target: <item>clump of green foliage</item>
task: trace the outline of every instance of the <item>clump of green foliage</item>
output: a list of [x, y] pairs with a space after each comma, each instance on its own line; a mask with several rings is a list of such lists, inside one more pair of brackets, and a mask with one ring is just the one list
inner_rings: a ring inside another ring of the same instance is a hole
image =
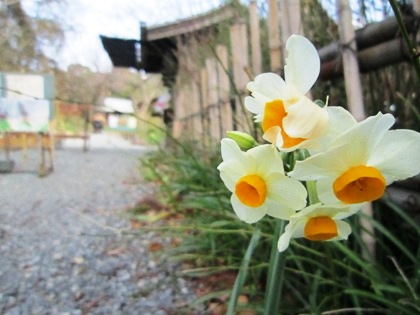
[[[353, 233], [347, 242], [308, 242], [302, 239], [292, 241], [287, 253], [286, 264], [279, 314], [365, 314], [369, 312], [384, 314], [414, 314], [420, 312], [419, 286], [420, 274], [420, 223], [408, 214], [407, 209], [402, 209], [387, 196], [374, 205], [374, 219], [361, 214], [351, 219]], [[230, 195], [219, 177], [217, 166], [221, 161], [219, 148], [205, 149], [197, 143], [180, 143], [173, 141], [167, 148], [162, 148], [142, 159], [142, 172], [148, 180], [157, 183], [159, 200], [175, 213], [182, 216], [181, 223], [166, 228], [172, 235], [183, 239], [181, 245], [173, 249], [172, 258], [189, 264], [190, 268], [182, 273], [197, 277], [227, 271], [237, 271], [241, 268], [247, 269], [240, 294], [246, 294], [256, 314], [263, 313], [263, 302], [272, 240], [274, 233], [274, 221], [267, 217], [254, 225], [243, 223], [235, 215], [230, 204]], [[360, 232], [365, 231], [360, 223], [361, 217], [371, 222], [375, 230], [371, 233], [376, 245], [375, 253], [370, 252]], [[196, 301], [199, 303], [230, 290], [214, 292]], [[251, 253], [247, 251], [249, 240], [253, 241]], [[249, 258], [246, 265], [242, 265], [245, 254]], [[259, 238], [252, 237], [257, 230]]]

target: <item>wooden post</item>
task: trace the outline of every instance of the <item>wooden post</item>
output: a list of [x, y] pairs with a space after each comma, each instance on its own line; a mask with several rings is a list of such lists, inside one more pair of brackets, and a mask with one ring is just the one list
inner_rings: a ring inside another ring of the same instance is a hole
[[233, 78], [237, 94], [235, 101], [236, 106], [235, 117], [237, 124], [236, 129], [246, 132], [251, 132], [251, 124], [250, 117], [248, 116], [243, 104], [243, 100], [245, 89], [249, 79], [244, 70], [249, 68], [247, 32], [245, 21], [241, 20], [231, 26], [230, 32], [231, 40], [231, 48], [233, 72]]
[[193, 138], [196, 139], [201, 139], [204, 135], [203, 126], [201, 116], [201, 106], [200, 101], [199, 86], [197, 82], [193, 81], [190, 84], [191, 102], [193, 105], [191, 114], [193, 115], [192, 118]]
[[357, 49], [355, 39], [355, 32], [352, 23], [352, 12], [349, 4], [349, 0], [337, 0], [336, 4], [339, 23], [338, 24], [340, 39], [340, 44], [342, 48], [343, 68], [345, 83], [346, 93], [348, 100], [348, 105], [350, 110], [356, 119], [359, 121], [364, 119], [365, 115], [360, 77], [359, 65], [357, 59]]
[[218, 90], [220, 110], [219, 112], [220, 116], [220, 137], [225, 137], [228, 130], [233, 130], [233, 120], [232, 111], [230, 103], [230, 84], [228, 70], [228, 51], [226, 47], [227, 46], [219, 45], [216, 47], [216, 51], [218, 58], [217, 70], [218, 80]]
[[175, 138], [179, 138], [182, 136], [183, 130], [183, 125], [182, 120], [184, 116], [183, 104], [184, 102], [184, 94], [182, 89], [179, 89], [175, 97], [174, 106], [174, 116], [175, 118], [173, 122], [173, 130], [172, 130], [174, 139]]
[[211, 57], [206, 59], [206, 67], [208, 75], [208, 111], [210, 126], [210, 137], [213, 141], [220, 138], [220, 129], [218, 101], [218, 93], [217, 62], [215, 57]]
[[252, 56], [252, 66], [253, 76], [259, 75], [262, 71], [262, 58], [261, 54], [260, 31], [260, 25], [259, 20], [258, 9], [256, 1], [252, 0], [249, 5], [250, 25], [251, 50]]
[[[292, 34], [298, 34], [303, 35], [303, 28], [301, 20], [300, 1], [292, 0], [284, 0], [280, 2], [281, 4], [280, 8], [281, 20], [281, 24], [282, 40], [285, 44], [287, 40]], [[284, 54], [284, 49], [283, 52]]]
[[198, 44], [195, 37], [185, 35], [185, 44], [181, 41], [181, 43], [177, 45], [183, 49], [178, 53], [182, 54], [183, 65], [179, 64], [179, 70], [178, 72], [182, 74], [186, 83], [183, 87], [189, 95], [188, 99], [189, 105], [185, 114], [189, 117], [186, 122], [188, 126], [191, 139], [198, 140], [205, 136], [201, 117], [202, 115], [203, 104], [201, 104], [200, 91], [200, 72], [201, 68], [198, 64], [198, 55], [189, 53], [197, 51]]
[[270, 66], [272, 71], [277, 73], [281, 73], [282, 61], [281, 63], [282, 57], [281, 50], [279, 22], [279, 10], [277, 0], [269, 0], [268, 26], [269, 38], [270, 62]]
[[[206, 136], [209, 134], [209, 121], [207, 111], [207, 105], [209, 104], [208, 97], [208, 77], [207, 70], [206, 68], [202, 68], [200, 72], [200, 83], [201, 105], [201, 118], [203, 127], [203, 131]], [[203, 138], [206, 140], [207, 136]]]
[[[352, 23], [352, 12], [349, 4], [349, 0], [337, 0], [336, 5], [338, 17], [338, 25], [340, 38], [340, 42], [342, 49], [343, 68], [348, 107], [349, 107], [350, 111], [358, 121], [365, 119], [365, 114], [359, 68], [357, 57], [357, 50], [355, 38], [355, 32]], [[366, 220], [361, 220], [361, 224], [367, 232], [362, 231], [361, 236], [365, 242], [370, 253], [364, 253], [365, 258], [367, 258], [375, 253], [375, 239], [371, 236], [374, 232], [374, 228], [370, 222]], [[373, 216], [372, 203], [366, 203], [362, 208], [362, 212], [371, 217]]]

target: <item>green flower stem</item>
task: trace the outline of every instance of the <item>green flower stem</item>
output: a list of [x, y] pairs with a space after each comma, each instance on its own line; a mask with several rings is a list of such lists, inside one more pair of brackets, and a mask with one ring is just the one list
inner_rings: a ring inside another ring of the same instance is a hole
[[320, 202], [320, 201], [317, 194], [316, 187], [316, 182], [314, 181], [308, 181], [306, 182], [306, 186], [308, 193], [308, 197], [309, 205], [312, 205]]
[[275, 231], [272, 242], [272, 246], [270, 260], [268, 274], [266, 290], [265, 296], [266, 296], [264, 315], [269, 315], [278, 314], [278, 309], [280, 304], [283, 282], [286, 257], [286, 253], [287, 251], [280, 253], [277, 248], [277, 244], [279, 237], [284, 231], [286, 225], [286, 221], [277, 219]]
[[236, 303], [243, 286], [245, 283], [252, 255], [254, 250], [258, 244], [261, 234], [260, 229], [255, 229], [242, 262], [240, 269], [236, 278], [234, 286], [231, 293], [230, 300], [228, 305], [228, 309], [226, 315], [234, 315], [235, 311]]

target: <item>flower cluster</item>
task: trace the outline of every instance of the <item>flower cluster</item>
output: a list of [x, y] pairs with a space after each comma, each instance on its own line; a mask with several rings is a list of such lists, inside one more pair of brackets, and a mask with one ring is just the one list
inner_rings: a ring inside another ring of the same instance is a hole
[[[284, 71], [285, 79], [273, 73], [260, 74], [246, 86], [252, 95], [245, 98], [245, 107], [254, 114], [256, 122], [262, 123], [263, 139], [269, 143], [260, 145], [249, 135], [232, 131], [229, 137], [221, 140], [221, 150], [223, 161], [218, 167], [222, 181], [232, 194], [231, 203], [238, 218], [248, 223], [255, 223], [266, 215], [289, 221], [278, 242], [278, 251], [284, 251], [289, 245], [290, 239], [303, 237], [313, 241], [331, 241], [347, 239], [351, 232], [350, 225], [343, 220], [359, 211], [364, 203], [377, 200], [383, 196], [386, 186], [397, 180], [408, 178], [420, 173], [420, 134], [411, 130], [390, 130], [395, 121], [393, 115], [379, 113], [360, 122], [356, 121], [350, 113], [341, 107], [329, 106], [320, 106], [305, 96], [318, 78], [320, 70], [320, 61], [317, 51], [310, 41], [302, 36], [292, 35], [286, 43], [287, 57]], [[292, 168], [285, 170], [283, 157], [305, 151], [306, 158], [297, 161]], [[315, 194], [315, 202], [308, 203], [308, 194]], [[308, 186], [308, 181], [316, 183]], [[314, 187], [311, 192], [308, 187]]]

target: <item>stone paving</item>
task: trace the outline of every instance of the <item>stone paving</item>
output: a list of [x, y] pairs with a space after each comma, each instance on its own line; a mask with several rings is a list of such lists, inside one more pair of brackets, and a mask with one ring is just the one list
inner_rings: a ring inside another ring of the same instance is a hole
[[165, 247], [170, 240], [151, 231], [132, 236], [120, 232], [130, 230], [130, 225], [125, 211], [151, 192], [151, 187], [142, 181], [138, 166], [138, 159], [148, 150], [143, 147], [134, 147], [121, 140], [100, 135], [92, 138], [89, 152], [83, 153], [77, 143], [67, 143], [64, 148], [55, 152], [55, 171], [42, 179], [36, 175], [38, 152], [29, 152], [27, 164], [22, 163], [21, 152], [12, 152], [12, 158], [18, 162], [13, 173], [0, 175], [0, 314], [10, 315], [43, 314], [134, 314], [148, 315], [181, 314], [177, 309], [179, 305], [189, 303], [194, 297], [188, 282], [177, 274], [177, 266], [169, 262], [166, 257], [149, 251], [149, 245], [157, 240]]

